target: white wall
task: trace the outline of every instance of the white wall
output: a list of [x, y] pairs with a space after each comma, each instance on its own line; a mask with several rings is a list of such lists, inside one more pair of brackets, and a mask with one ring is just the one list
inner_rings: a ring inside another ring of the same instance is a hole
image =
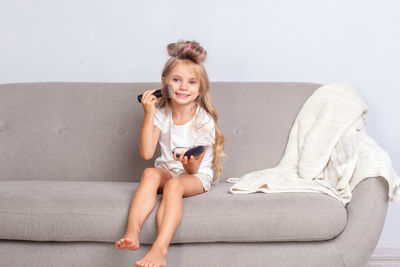
[[[166, 45], [179, 39], [193, 39], [198, 41], [208, 50], [208, 60], [205, 64], [211, 81], [287, 81], [327, 83], [337, 81], [344, 81], [352, 83], [369, 106], [367, 131], [392, 158], [394, 168], [400, 175], [400, 129], [399, 120], [400, 108], [397, 104], [400, 93], [400, 32], [397, 27], [400, 23], [400, 2], [395, 0], [381, 1], [356, 0], [352, 1], [336, 0], [314, 1], [310, 0], [250, 1], [158, 1], [50, 0], [0, 0], [0, 83], [50, 81], [159, 82], [163, 65], [168, 58]], [[386, 223], [378, 246], [391, 245], [400, 246], [400, 204], [390, 203]]]

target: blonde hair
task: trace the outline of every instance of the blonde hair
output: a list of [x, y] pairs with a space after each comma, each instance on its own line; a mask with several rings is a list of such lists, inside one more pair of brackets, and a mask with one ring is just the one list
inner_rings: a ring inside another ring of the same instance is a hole
[[[214, 171], [214, 178], [216, 178], [216, 183], [219, 182], [222, 171], [221, 161], [226, 157], [225, 153], [223, 152], [225, 144], [225, 140], [224, 136], [221, 132], [218, 123], [218, 115], [210, 97], [209, 91], [210, 85], [207, 73], [203, 64], [206, 58], [207, 52], [197, 41], [187, 41], [179, 40], [179, 42], [167, 44], [168, 55], [172, 57], [166, 62], [162, 72], [162, 77], [164, 77], [164, 81], [171, 71], [179, 64], [184, 64], [194, 69], [200, 80], [199, 94], [195, 101], [195, 109], [199, 106], [205, 110], [213, 119], [215, 127], [215, 141], [213, 145], [213, 155], [212, 168]], [[167, 107], [170, 111], [172, 107], [170, 99], [161, 97], [157, 104], [157, 108]], [[195, 121], [197, 120], [198, 114], [197, 115]]]

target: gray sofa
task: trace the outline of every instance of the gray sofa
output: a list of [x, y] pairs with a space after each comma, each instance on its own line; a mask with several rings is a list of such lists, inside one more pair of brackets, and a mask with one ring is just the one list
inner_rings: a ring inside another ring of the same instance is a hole
[[[141, 246], [137, 251], [115, 249], [114, 244], [125, 232], [130, 204], [144, 168], [153, 166], [155, 157], [148, 162], [140, 158], [138, 144], [143, 115], [143, 108], [137, 101], [137, 95], [148, 89], [160, 88], [160, 83], [92, 83], [49, 82], [41, 83], [0, 84], [0, 266], [131, 266], [148, 251], [157, 234], [156, 212], [162, 196], [158, 194], [156, 207], [145, 222], [139, 239]], [[225, 182], [227, 178], [238, 177], [252, 171], [276, 166], [282, 157], [291, 127], [302, 105], [320, 84], [277, 82], [211, 82], [211, 95], [219, 115], [219, 122], [226, 141], [225, 152], [228, 156], [220, 183], [212, 187], [210, 192], [183, 199], [183, 217], [171, 241], [166, 266], [316, 266], [365, 266], [379, 239], [385, 220], [388, 203], [388, 184], [383, 177], [370, 177], [361, 182], [353, 192], [353, 198], [346, 206], [328, 195], [316, 193], [242, 194], [231, 194], [227, 191], [232, 184]]]

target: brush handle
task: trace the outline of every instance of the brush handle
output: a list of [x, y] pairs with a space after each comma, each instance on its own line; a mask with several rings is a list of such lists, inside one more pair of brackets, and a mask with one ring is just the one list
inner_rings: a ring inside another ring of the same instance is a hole
[[[156, 90], [155, 92], [151, 93], [158, 98], [161, 97], [162, 97], [161, 89]], [[141, 94], [137, 97], [140, 104], [141, 102], [141, 101], [143, 94]]]

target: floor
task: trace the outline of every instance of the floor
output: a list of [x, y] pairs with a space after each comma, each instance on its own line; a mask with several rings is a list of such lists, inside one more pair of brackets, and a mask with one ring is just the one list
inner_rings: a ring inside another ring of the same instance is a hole
[[400, 267], [400, 247], [379, 247], [374, 250], [366, 267]]

